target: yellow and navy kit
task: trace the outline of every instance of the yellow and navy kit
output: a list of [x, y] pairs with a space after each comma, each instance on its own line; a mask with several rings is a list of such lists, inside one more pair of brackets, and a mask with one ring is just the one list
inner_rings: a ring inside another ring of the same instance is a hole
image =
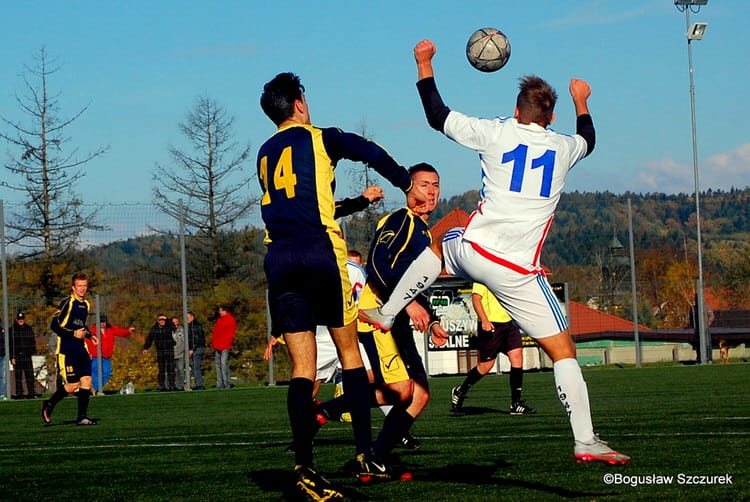
[[261, 214], [266, 227], [266, 244], [280, 240], [304, 241], [317, 234], [341, 232], [335, 220], [335, 179], [334, 170], [338, 161], [344, 159], [366, 163], [398, 188], [408, 192], [411, 185], [408, 171], [397, 163], [382, 147], [358, 135], [344, 132], [336, 128], [323, 128], [302, 124], [295, 124], [281, 128], [261, 146], [258, 154], [257, 167], [258, 177], [263, 194], [261, 202]]
[[320, 128], [304, 124], [294, 124], [282, 127], [259, 148], [257, 165], [259, 181], [262, 189], [261, 212], [266, 228], [267, 253], [264, 260], [264, 267], [268, 281], [269, 308], [274, 329], [279, 333], [314, 331], [317, 325], [336, 327], [344, 326], [356, 319], [357, 313], [346, 266], [347, 248], [336, 218], [334, 166], [342, 159], [364, 162], [399, 188], [407, 192], [412, 184], [408, 171], [396, 163], [383, 148], [355, 134], [347, 133], [335, 128]]
[[72, 295], [61, 301], [51, 321], [50, 328], [57, 336], [56, 351], [59, 375], [63, 383], [74, 383], [79, 381], [82, 376], [91, 376], [91, 358], [83, 338], [76, 338], [74, 334], [76, 330], [87, 327], [87, 319], [90, 306], [87, 300], [78, 300]]
[[404, 207], [386, 216], [379, 221], [374, 239], [369, 252], [366, 267], [368, 282], [377, 293], [381, 301], [386, 302], [391, 292], [412, 262], [431, 244], [432, 240], [427, 224], [408, 208]]

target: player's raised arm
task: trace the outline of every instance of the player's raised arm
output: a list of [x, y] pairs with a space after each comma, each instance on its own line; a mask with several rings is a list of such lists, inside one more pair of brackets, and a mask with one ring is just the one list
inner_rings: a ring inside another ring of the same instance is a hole
[[429, 125], [440, 132], [444, 132], [444, 124], [450, 110], [444, 103], [437, 89], [434, 79], [434, 73], [432, 65], [432, 59], [436, 52], [436, 47], [431, 41], [426, 39], [418, 42], [414, 49], [414, 55], [418, 72], [418, 78], [417, 87]]
[[591, 90], [590, 86], [585, 80], [573, 78], [570, 82], [569, 89], [575, 108], [577, 119], [576, 133], [584, 138], [587, 144], [587, 150], [586, 155], [588, 155], [594, 150], [595, 142], [595, 130], [588, 106], [588, 99], [591, 94]]
[[370, 205], [374, 205], [384, 198], [384, 196], [382, 188], [378, 186], [368, 186], [361, 195], [355, 198], [347, 198], [336, 201], [335, 206], [334, 218], [337, 219], [341, 217], [347, 216], [365, 209]]
[[367, 164], [392, 184], [406, 193], [411, 190], [411, 181], [408, 171], [394, 160], [392, 156], [380, 145], [357, 134], [342, 131], [337, 128], [326, 128], [322, 130], [324, 144], [332, 160], [336, 162], [342, 158]]

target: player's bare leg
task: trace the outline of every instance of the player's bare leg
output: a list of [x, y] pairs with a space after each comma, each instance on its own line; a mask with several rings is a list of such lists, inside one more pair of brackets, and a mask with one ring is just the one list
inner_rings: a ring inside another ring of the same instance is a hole
[[295, 465], [313, 468], [313, 455], [312, 446], [314, 434], [313, 425], [313, 403], [311, 399], [315, 377], [317, 349], [313, 331], [303, 331], [292, 333], [285, 333], [284, 335], [292, 366], [292, 375], [287, 396], [287, 409], [291, 425], [293, 444], [295, 455]]

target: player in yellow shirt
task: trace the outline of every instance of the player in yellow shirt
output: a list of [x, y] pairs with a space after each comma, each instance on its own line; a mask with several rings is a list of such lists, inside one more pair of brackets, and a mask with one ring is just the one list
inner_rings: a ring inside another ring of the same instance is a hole
[[525, 403], [522, 398], [523, 368], [523, 350], [520, 330], [507, 312], [498, 301], [496, 297], [482, 283], [474, 283], [472, 290], [472, 303], [478, 317], [477, 335], [478, 341], [479, 360], [476, 366], [471, 369], [461, 385], [452, 389], [451, 398], [451, 407], [454, 412], [460, 412], [469, 389], [487, 374], [495, 364], [498, 354], [502, 352], [509, 358], [511, 367], [509, 381], [511, 392], [511, 406], [509, 411], [510, 415], [521, 415], [535, 413], [536, 410]]

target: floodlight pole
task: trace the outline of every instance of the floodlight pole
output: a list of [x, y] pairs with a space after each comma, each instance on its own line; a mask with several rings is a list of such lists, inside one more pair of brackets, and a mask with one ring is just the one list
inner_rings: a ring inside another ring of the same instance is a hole
[[689, 16], [692, 4], [699, 7], [706, 4], [708, 0], [675, 0], [675, 4], [684, 7], [686, 22], [686, 34], [688, 54], [690, 88], [692, 144], [695, 191], [698, 270], [696, 304], [697, 302], [696, 322], [699, 338], [699, 347], [698, 354], [700, 364], [708, 363], [707, 354], [707, 339], [705, 325], [702, 250], [701, 221], [700, 212], [700, 192], [697, 145], [694, 75], [692, 53], [692, 40], [690, 30], [691, 25]]
[[635, 364], [637, 368], [641, 368], [642, 354], [639, 332], [638, 302], [637, 297], [636, 272], [634, 254], [634, 242], [632, 216], [631, 198], [627, 198], [628, 218], [629, 242], [629, 257], [631, 281], [631, 290], [633, 306], [633, 312], [632, 312], [634, 331], [635, 353]]

